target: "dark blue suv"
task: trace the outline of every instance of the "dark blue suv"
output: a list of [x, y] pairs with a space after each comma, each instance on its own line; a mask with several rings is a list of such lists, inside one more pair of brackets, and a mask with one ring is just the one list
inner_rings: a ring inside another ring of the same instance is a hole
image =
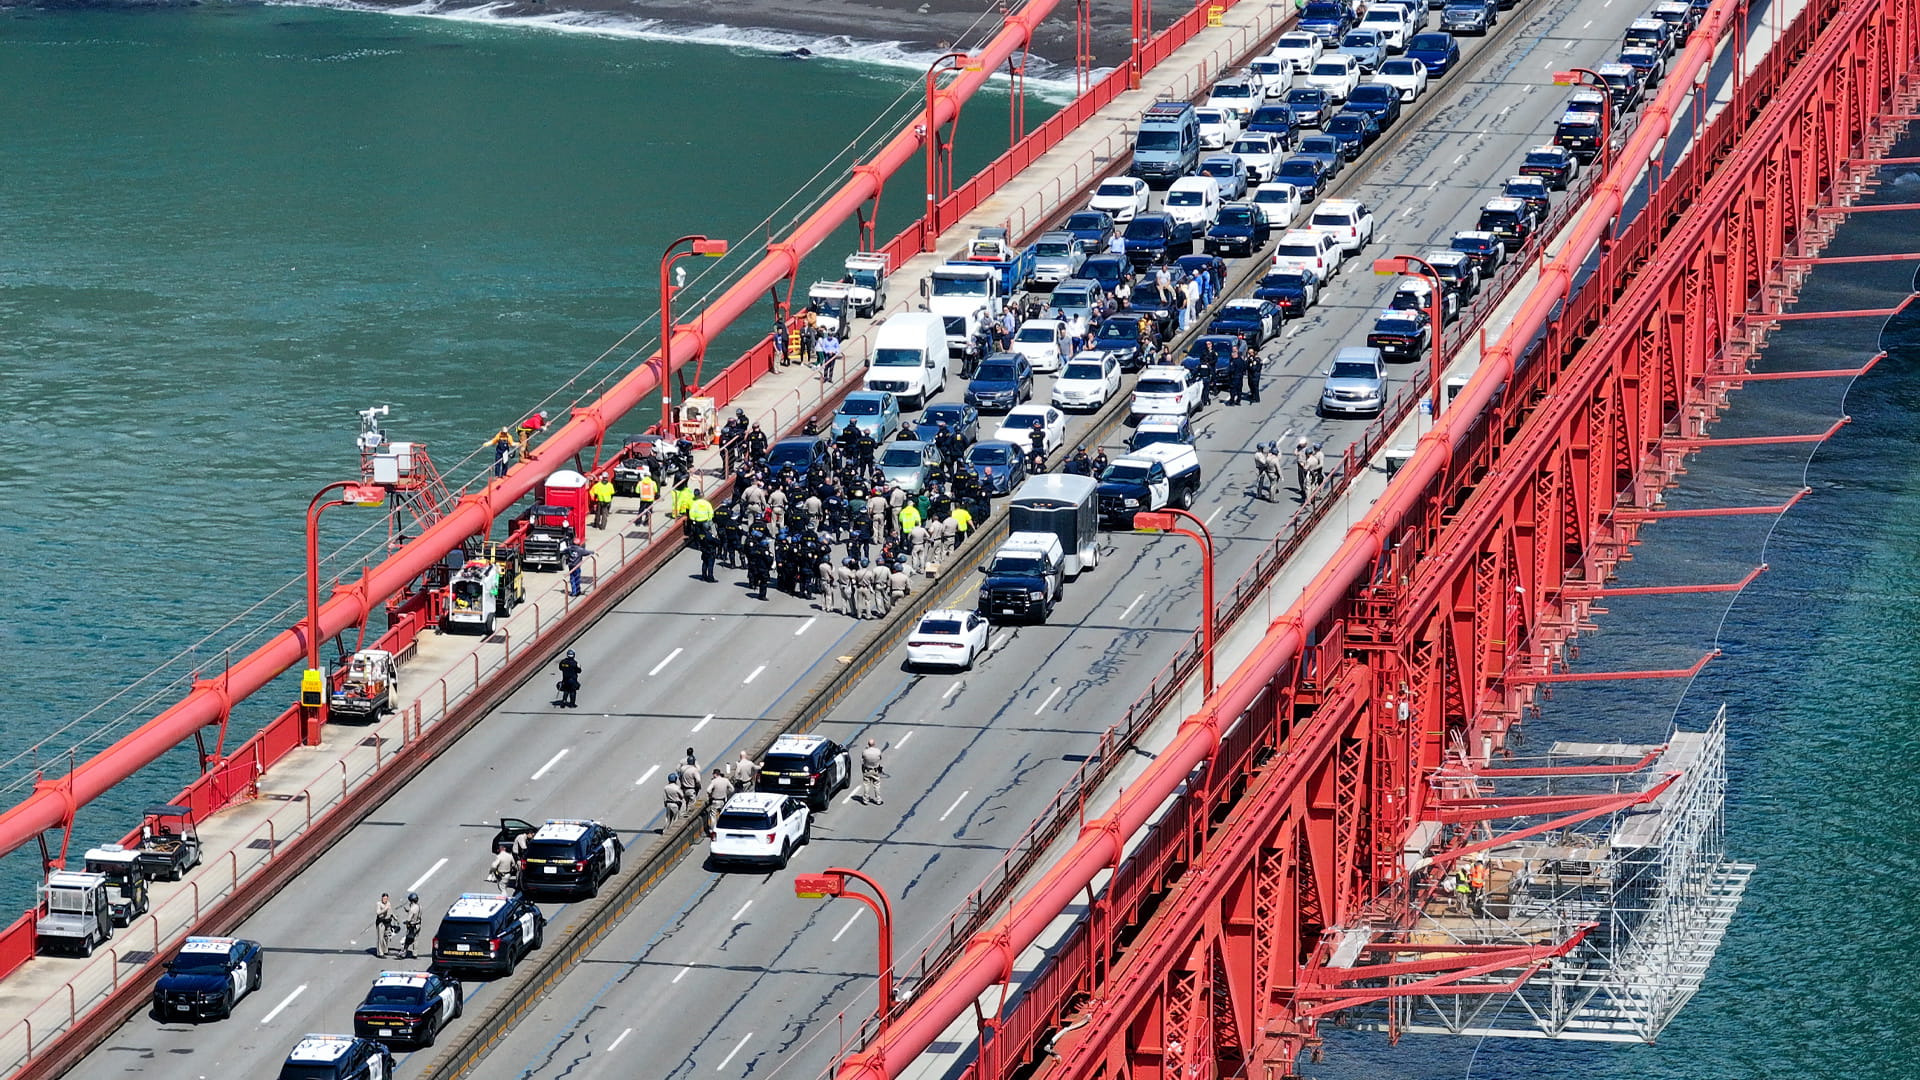
[[1440, 77], [1460, 61], [1460, 51], [1457, 41], [1451, 34], [1442, 32], [1430, 32], [1413, 35], [1405, 51], [1405, 56], [1419, 61], [1425, 66], [1430, 77]]
[[1024, 355], [1010, 352], [999, 352], [986, 357], [965, 391], [964, 402], [983, 412], [1005, 412], [1031, 399], [1034, 387], [1034, 377], [1030, 362]]

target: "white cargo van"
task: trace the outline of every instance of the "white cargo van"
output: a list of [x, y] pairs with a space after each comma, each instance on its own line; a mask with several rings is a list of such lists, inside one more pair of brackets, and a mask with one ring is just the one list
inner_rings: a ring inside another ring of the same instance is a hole
[[878, 327], [863, 382], [864, 390], [892, 392], [905, 408], [918, 407], [945, 387], [949, 368], [948, 345], [944, 321], [941, 316], [922, 312], [905, 312], [890, 317]]

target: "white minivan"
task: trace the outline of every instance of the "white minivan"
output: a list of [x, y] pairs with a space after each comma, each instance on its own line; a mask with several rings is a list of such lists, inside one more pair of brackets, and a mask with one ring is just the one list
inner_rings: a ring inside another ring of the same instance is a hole
[[863, 382], [864, 390], [892, 392], [905, 408], [917, 408], [945, 387], [948, 375], [949, 355], [945, 324], [940, 316], [923, 312], [906, 312], [892, 316], [878, 327]]
[[1191, 225], [1197, 233], [1212, 224], [1217, 216], [1220, 204], [1220, 190], [1218, 182], [1212, 176], [1182, 177], [1172, 182], [1161, 207], [1177, 222]]

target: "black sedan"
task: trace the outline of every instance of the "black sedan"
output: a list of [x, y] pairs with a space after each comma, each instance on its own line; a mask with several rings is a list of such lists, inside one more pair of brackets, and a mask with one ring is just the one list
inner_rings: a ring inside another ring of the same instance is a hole
[[989, 496], [1003, 496], [1009, 494], [1026, 480], [1026, 467], [1022, 449], [1009, 442], [991, 441], [976, 442], [966, 453], [967, 469], [981, 480]]
[[156, 983], [152, 1013], [157, 1020], [196, 1019], [223, 1019], [229, 1017], [240, 999], [260, 987], [262, 979], [262, 945], [254, 940], [210, 937], [189, 937]]
[[1115, 230], [1115, 224], [1111, 216], [1104, 211], [1084, 209], [1075, 212], [1068, 217], [1062, 228], [1086, 244], [1089, 252], [1104, 252]]
[[973, 444], [978, 438], [979, 413], [975, 407], [962, 403], [944, 403], [931, 406], [924, 410], [914, 423], [914, 436], [921, 441], [931, 443], [937, 440], [942, 424], [957, 441], [957, 448], [963, 449]]
[[1339, 113], [1326, 123], [1325, 131], [1340, 141], [1348, 160], [1353, 160], [1377, 141], [1381, 134], [1380, 124], [1368, 113], [1350, 110]]
[[416, 1047], [431, 1047], [438, 1033], [463, 1013], [463, 993], [460, 983], [435, 971], [387, 971], [377, 975], [363, 1002], [354, 1011], [354, 1032], [356, 1036], [391, 1044], [404, 1044]]

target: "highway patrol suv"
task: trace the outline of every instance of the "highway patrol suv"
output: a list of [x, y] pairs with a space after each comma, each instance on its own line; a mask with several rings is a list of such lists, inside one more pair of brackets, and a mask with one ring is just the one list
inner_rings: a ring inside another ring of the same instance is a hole
[[448, 910], [432, 940], [432, 968], [445, 971], [470, 970], [510, 976], [519, 960], [542, 945], [545, 920], [537, 906], [522, 895], [470, 893], [461, 895]]
[[783, 735], [775, 741], [764, 759], [756, 786], [757, 791], [805, 797], [814, 811], [826, 811], [833, 795], [849, 786], [851, 775], [850, 751], [822, 735]]
[[392, 1080], [395, 1066], [391, 1052], [380, 1043], [345, 1035], [310, 1034], [303, 1037], [290, 1053], [279, 1074], [279, 1080]]
[[356, 1036], [392, 1044], [404, 1043], [417, 1047], [431, 1047], [438, 1033], [463, 1013], [463, 992], [459, 982], [433, 971], [387, 971], [377, 975], [366, 997], [354, 1012], [354, 1028]]
[[156, 1020], [229, 1018], [237, 1001], [261, 985], [262, 946], [257, 941], [211, 937], [189, 937], [156, 983], [152, 1014]]
[[521, 869], [521, 890], [531, 897], [555, 896], [573, 899], [591, 898], [596, 895], [600, 884], [618, 872], [623, 846], [613, 830], [596, 821], [569, 819], [551, 820], [531, 835], [526, 846]]

